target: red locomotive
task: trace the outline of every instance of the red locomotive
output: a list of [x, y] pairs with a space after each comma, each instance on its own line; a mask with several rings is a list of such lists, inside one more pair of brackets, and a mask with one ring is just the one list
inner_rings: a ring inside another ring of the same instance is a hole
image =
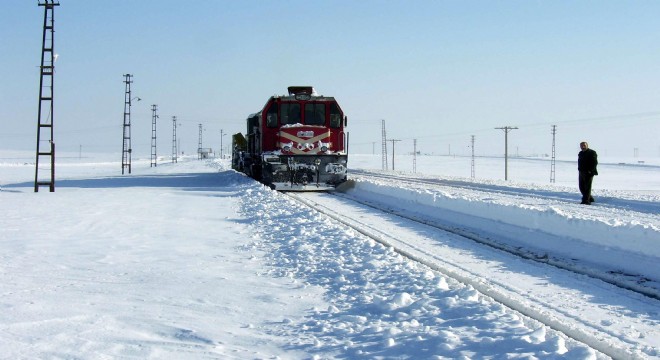
[[318, 95], [311, 86], [290, 86], [287, 95], [270, 97], [262, 109], [247, 118], [247, 134], [233, 134], [233, 149], [232, 165], [235, 170], [243, 172], [276, 190], [291, 191], [305, 191], [332, 190], [347, 179], [347, 163], [348, 135], [345, 131], [347, 119], [334, 97], [330, 97]]

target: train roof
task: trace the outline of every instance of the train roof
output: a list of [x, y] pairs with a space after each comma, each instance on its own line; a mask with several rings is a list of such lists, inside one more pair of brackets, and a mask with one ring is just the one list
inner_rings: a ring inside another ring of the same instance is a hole
[[319, 95], [312, 86], [288, 86], [288, 95], [273, 95], [270, 99], [293, 100], [304, 101], [308, 100], [325, 101], [335, 101], [334, 97]]
[[[276, 99], [294, 101], [308, 101], [312, 100], [317, 101], [336, 101], [335, 97], [319, 95], [312, 86], [288, 86], [288, 95], [272, 95], [266, 103], [266, 105], [272, 100]], [[250, 114], [248, 117], [249, 118], [260, 115], [261, 111], [259, 112]]]

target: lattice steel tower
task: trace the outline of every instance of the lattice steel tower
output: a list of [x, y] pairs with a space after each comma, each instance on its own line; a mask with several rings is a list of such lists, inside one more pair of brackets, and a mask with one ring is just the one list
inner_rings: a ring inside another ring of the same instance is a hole
[[125, 80], [125, 100], [124, 111], [123, 134], [122, 168], [122, 173], [123, 175], [126, 167], [130, 175], [131, 171], [131, 156], [132, 152], [131, 141], [131, 87], [132, 79], [133, 75], [129, 74], [124, 74]]
[[414, 143], [413, 158], [413, 173], [416, 173], [417, 155], [417, 139], [414, 139], [413, 145]]
[[157, 105], [153, 103], [152, 108], [152, 126], [151, 149], [151, 167], [156, 167], [157, 165], [157, 148], [156, 143], [157, 145], [156, 129], [157, 117], [158, 119], [157, 110]]
[[202, 159], [202, 137], [203, 127], [201, 123], [199, 124], [199, 128], [198, 147], [198, 159]]
[[388, 170], [387, 151], [387, 143], [386, 132], [385, 121], [383, 118], [381, 123], [382, 127], [382, 170]]
[[[55, 163], [54, 122], [54, 65], [56, 57], [54, 50], [54, 7], [60, 5], [56, 0], [46, 1], [37, 4], [44, 7], [43, 36], [40, 69], [40, 80], [38, 114], [37, 140], [35, 174], [34, 191], [38, 192], [40, 186], [49, 186], [50, 193], [55, 191]], [[47, 172], [48, 176], [43, 177], [39, 175], [40, 166]], [[40, 161], [43, 156], [43, 161]]]
[[178, 151], [177, 146], [177, 118], [176, 116], [172, 116], [173, 128], [172, 149], [172, 163], [177, 163], [177, 155]]
[[475, 135], [471, 135], [471, 179], [474, 179], [475, 177], [475, 150], [474, 146], [475, 140]]
[[552, 149], [551, 166], [550, 181], [551, 183], [555, 183], [555, 177], [556, 175], [555, 166], [556, 150], [555, 145], [556, 125], [552, 125], [552, 132], [551, 130], [552, 136]]

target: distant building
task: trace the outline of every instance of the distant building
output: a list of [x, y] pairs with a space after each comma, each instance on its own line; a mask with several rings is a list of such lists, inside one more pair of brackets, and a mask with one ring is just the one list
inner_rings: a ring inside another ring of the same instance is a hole
[[198, 149], [198, 158], [201, 159], [207, 159], [213, 157], [213, 152], [212, 148], [202, 148]]

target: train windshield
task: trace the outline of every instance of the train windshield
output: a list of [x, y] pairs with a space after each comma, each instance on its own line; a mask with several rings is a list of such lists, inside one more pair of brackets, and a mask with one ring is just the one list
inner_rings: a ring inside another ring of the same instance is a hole
[[296, 124], [301, 123], [301, 113], [300, 104], [296, 103], [281, 103], [281, 119], [282, 125]]
[[305, 125], [325, 125], [325, 103], [306, 103], [305, 106]]
[[[328, 112], [330, 121], [329, 125], [333, 128], [340, 128], [342, 125], [342, 113], [336, 102], [325, 103], [323, 102], [305, 102], [301, 103], [295, 102], [281, 102], [279, 105], [280, 124], [285, 125], [302, 124], [304, 118], [304, 124], [309, 125], [326, 126], [326, 116]], [[275, 126], [274, 119], [277, 113], [277, 106], [271, 106], [268, 111], [268, 126]], [[304, 109], [304, 115], [302, 112]]]

